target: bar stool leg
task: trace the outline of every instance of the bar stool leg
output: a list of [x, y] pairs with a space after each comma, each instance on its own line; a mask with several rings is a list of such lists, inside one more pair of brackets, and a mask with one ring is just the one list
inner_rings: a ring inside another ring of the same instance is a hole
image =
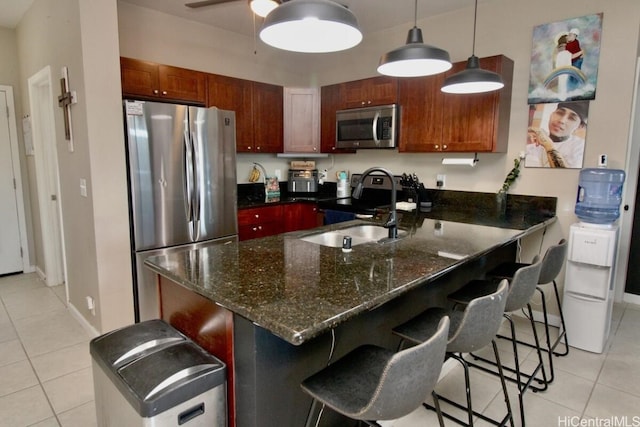
[[[552, 346], [550, 340], [549, 324], [548, 317], [547, 306], [544, 291], [537, 286], [536, 290], [540, 293], [541, 297], [544, 323], [546, 339], [546, 352], [548, 353], [549, 369], [549, 377], [547, 383], [548, 384], [552, 383], [555, 377], [553, 362], [553, 355]], [[542, 380], [537, 379], [538, 383], [541, 383]]]
[[536, 328], [535, 327], [535, 322], [533, 318], [533, 312], [530, 304], [528, 302], [527, 306], [530, 322], [532, 330], [534, 336], [535, 346], [538, 358], [538, 366], [531, 375], [527, 383], [527, 388], [530, 387], [530, 383], [536, 376], [539, 369], [542, 373], [542, 380], [537, 380], [543, 387], [531, 387], [533, 392], [544, 391], [548, 388], [549, 381], [547, 377], [546, 372], [544, 365], [541, 347], [540, 344]]
[[[569, 351], [569, 347], [568, 338], [566, 334], [566, 328], [565, 321], [561, 304], [560, 299], [558, 288], [555, 280], [553, 280], [554, 293], [555, 293], [557, 305], [558, 307], [561, 320], [562, 330], [559, 335], [551, 350], [555, 356], [564, 356], [568, 355]], [[562, 337], [564, 337], [565, 351], [561, 353], [559, 352], [555, 352], [555, 347], [559, 344]]]

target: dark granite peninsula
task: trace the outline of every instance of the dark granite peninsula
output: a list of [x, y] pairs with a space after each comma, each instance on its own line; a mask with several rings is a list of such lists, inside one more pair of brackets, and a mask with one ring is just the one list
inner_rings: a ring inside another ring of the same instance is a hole
[[[389, 332], [392, 327], [408, 319], [428, 306], [444, 304], [448, 293], [472, 279], [481, 275], [505, 259], [514, 259], [517, 240], [544, 228], [555, 220], [553, 213], [514, 216], [498, 215], [490, 226], [433, 219], [421, 214], [404, 214], [399, 222], [402, 238], [393, 242], [359, 244], [351, 252], [302, 240], [306, 236], [329, 230], [337, 230], [369, 222], [358, 220], [302, 231], [149, 258], [145, 263], [160, 276], [162, 317], [229, 365], [229, 425], [248, 426], [303, 426], [311, 401], [300, 389], [299, 382], [362, 343], [372, 343], [393, 348], [398, 344]], [[320, 425], [350, 425], [326, 408]]]

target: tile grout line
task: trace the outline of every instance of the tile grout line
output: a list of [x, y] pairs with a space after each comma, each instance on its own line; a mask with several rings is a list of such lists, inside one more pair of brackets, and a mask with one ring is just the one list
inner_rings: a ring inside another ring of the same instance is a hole
[[[11, 325], [15, 332], [21, 347], [32, 370], [38, 382], [38, 384], [52, 412], [58, 426], [61, 426], [61, 424], [57, 414], [38, 374], [35, 368], [27, 350], [24, 345], [23, 341], [11, 315], [8, 310], [3, 297], [0, 297], [0, 301], [2, 302], [3, 308], [7, 314], [7, 317]], [[40, 420], [35, 424], [46, 420]]]
[[613, 338], [614, 338], [617, 333], [619, 328], [622, 323], [627, 307], [626, 302], [623, 307], [619, 322], [617, 324], [615, 331], [610, 331], [610, 335], [605, 346], [606, 349], [604, 361], [601, 365], [596, 377], [594, 383], [584, 408], [581, 415], [581, 419], [584, 419], [586, 415], [586, 411], [593, 396], [593, 394], [600, 378], [602, 371], [609, 356], [609, 352], [611, 348]]

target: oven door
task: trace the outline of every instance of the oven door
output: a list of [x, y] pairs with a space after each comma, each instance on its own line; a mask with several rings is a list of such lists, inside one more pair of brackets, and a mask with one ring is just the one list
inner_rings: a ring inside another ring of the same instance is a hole
[[393, 105], [336, 111], [336, 148], [395, 148], [396, 142], [396, 131], [397, 105]]

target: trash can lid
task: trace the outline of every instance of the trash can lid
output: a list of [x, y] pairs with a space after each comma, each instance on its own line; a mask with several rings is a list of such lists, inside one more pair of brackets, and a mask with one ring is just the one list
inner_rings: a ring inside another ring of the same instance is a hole
[[151, 417], [176, 406], [185, 401], [225, 383], [226, 379], [226, 367], [224, 363], [191, 341], [186, 341], [162, 349], [135, 360], [119, 369], [117, 373], [119, 380], [117, 386], [136, 411], [143, 417]]
[[104, 370], [114, 370], [140, 357], [163, 348], [188, 339], [169, 324], [159, 319], [155, 319], [127, 326], [107, 333], [91, 340], [90, 345], [90, 353]]

